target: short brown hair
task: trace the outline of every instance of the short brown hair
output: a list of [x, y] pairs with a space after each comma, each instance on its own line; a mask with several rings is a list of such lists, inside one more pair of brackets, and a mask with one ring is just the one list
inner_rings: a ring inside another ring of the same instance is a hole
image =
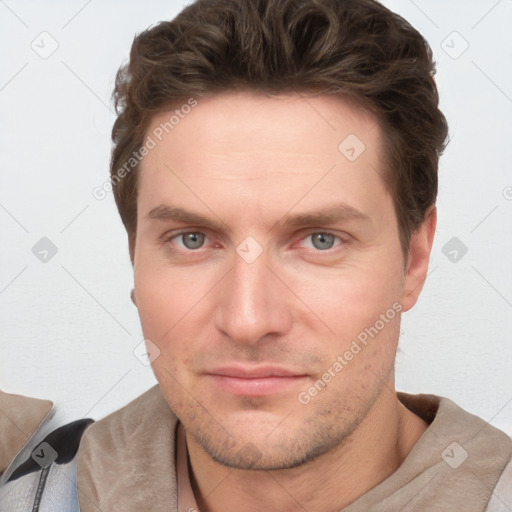
[[129, 62], [118, 70], [113, 98], [118, 116], [112, 131], [113, 146], [110, 170], [116, 204], [129, 237], [130, 256], [133, 262], [137, 216], [138, 163], [120, 179], [118, 172], [142, 146], [149, 123], [156, 113], [170, 110], [188, 99], [233, 90], [247, 89], [269, 94], [316, 91], [329, 94], [355, 98], [376, 115], [384, 137], [384, 180], [393, 198], [403, 252], [407, 256], [411, 234], [424, 222], [426, 210], [436, 201], [438, 182], [438, 161], [447, 144], [448, 125], [438, 106], [439, 99], [434, 77], [436, 71], [431, 48], [423, 37], [404, 19], [373, 0], [196, 0], [170, 21], [164, 21], [136, 36], [132, 45]]

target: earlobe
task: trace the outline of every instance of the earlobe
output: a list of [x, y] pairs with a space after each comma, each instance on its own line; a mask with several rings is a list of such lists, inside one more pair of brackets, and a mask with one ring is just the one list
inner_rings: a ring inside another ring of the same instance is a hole
[[137, 307], [136, 299], [134, 289], [132, 289], [130, 295], [132, 301], [135, 306]]
[[428, 271], [428, 267], [437, 221], [437, 208], [433, 205], [426, 211], [424, 223], [412, 234], [409, 246], [409, 255], [405, 271], [404, 284], [402, 299], [403, 312], [412, 308], [417, 301], [424, 284]]

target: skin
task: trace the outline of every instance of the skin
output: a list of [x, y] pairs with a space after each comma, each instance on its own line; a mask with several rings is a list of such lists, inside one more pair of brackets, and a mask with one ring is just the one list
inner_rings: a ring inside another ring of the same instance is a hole
[[[394, 363], [402, 314], [397, 314], [305, 405], [297, 397], [319, 380], [362, 332], [398, 303], [404, 313], [415, 304], [425, 279], [436, 223], [435, 207], [428, 210], [424, 224], [412, 235], [408, 260], [404, 262], [392, 199], [383, 182], [381, 130], [374, 116], [353, 102], [330, 96], [279, 95], [271, 97], [251, 92], [228, 92], [199, 99], [198, 105], [142, 160], [138, 197], [138, 220], [134, 257], [135, 299], [145, 337], [157, 346], [161, 354], [151, 363], [165, 398], [185, 428], [195, 495], [201, 512], [306, 510], [333, 511], [343, 508], [394, 472], [426, 429], [424, 422], [400, 404], [394, 391]], [[275, 392], [259, 396], [227, 392], [209, 372], [221, 366], [236, 364], [251, 367], [272, 364], [301, 375]], [[344, 217], [334, 222], [292, 226], [284, 224], [289, 217], [342, 203], [362, 213], [366, 218]], [[220, 224], [215, 227], [151, 216], [150, 212], [164, 205], [187, 209]], [[354, 161], [349, 161], [337, 148], [349, 134], [355, 134], [367, 147]], [[236, 249], [242, 247], [253, 257], [258, 246], [263, 252], [249, 264]], [[170, 118], [168, 112], [156, 115], [147, 133]], [[322, 245], [315, 242], [319, 233], [327, 233]], [[243, 246], [248, 235], [259, 245]], [[183, 231], [197, 233], [184, 238]]]

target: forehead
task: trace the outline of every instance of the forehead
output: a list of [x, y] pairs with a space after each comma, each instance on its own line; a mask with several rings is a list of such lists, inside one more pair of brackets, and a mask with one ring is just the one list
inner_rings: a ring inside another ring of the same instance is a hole
[[[351, 134], [363, 142], [368, 150], [379, 152], [381, 143], [380, 130], [376, 117], [356, 99], [346, 96], [323, 95], [311, 96], [295, 93], [268, 96], [255, 91], [231, 91], [186, 101], [175, 105], [174, 110], [157, 113], [149, 124], [146, 134], [165, 144], [166, 140], [173, 141], [173, 151], [177, 156], [190, 158], [189, 146], [200, 140], [204, 151], [246, 152], [265, 151], [306, 153], [310, 150], [314, 154], [324, 153], [337, 155], [340, 150], [339, 145]], [[182, 151], [183, 143], [187, 147]], [[190, 107], [192, 100], [195, 106]]]
[[[382, 187], [382, 139], [379, 125], [375, 117], [354, 100], [326, 95], [283, 94], [270, 97], [260, 93], [238, 91], [198, 98], [195, 106], [159, 113], [153, 117], [145, 136], [154, 140], [155, 146], [142, 161], [139, 185], [139, 207], [153, 207], [169, 199], [185, 201], [185, 195], [204, 211], [205, 205], [201, 198], [216, 196], [220, 200], [217, 209], [226, 204], [227, 191], [232, 190], [238, 199], [257, 209], [267, 208], [271, 202], [282, 204], [283, 208], [313, 188], [316, 195], [332, 195], [334, 190], [345, 188], [355, 207]], [[310, 194], [300, 201], [305, 205], [311, 200], [313, 205], [315, 194]]]

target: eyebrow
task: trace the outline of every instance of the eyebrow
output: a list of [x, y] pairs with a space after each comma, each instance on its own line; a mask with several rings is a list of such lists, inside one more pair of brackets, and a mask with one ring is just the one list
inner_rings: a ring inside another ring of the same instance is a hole
[[352, 220], [367, 221], [371, 219], [368, 215], [353, 207], [343, 203], [326, 206], [313, 212], [308, 212], [292, 215], [285, 215], [279, 223], [286, 227], [300, 227], [318, 225], [327, 225], [336, 223], [341, 221]]
[[175, 221], [187, 224], [196, 224], [201, 225], [212, 230], [219, 230], [225, 225], [220, 219], [217, 221], [199, 214], [177, 207], [173, 207], [166, 205], [161, 205], [155, 208], [154, 208], [148, 213], [147, 218], [168, 221]]
[[[323, 207], [319, 210], [291, 215], [285, 214], [279, 221], [275, 223], [271, 230], [278, 224], [285, 228], [294, 228], [318, 225], [331, 225], [341, 221], [351, 220], [366, 221], [371, 220], [368, 215], [353, 207], [343, 203]], [[232, 230], [224, 224], [217, 216], [218, 220], [177, 207], [173, 207], [168, 205], [161, 205], [151, 210], [147, 215], [147, 218], [168, 221], [175, 221], [187, 224], [196, 224], [212, 230], [220, 230], [223, 228], [230, 232]]]

